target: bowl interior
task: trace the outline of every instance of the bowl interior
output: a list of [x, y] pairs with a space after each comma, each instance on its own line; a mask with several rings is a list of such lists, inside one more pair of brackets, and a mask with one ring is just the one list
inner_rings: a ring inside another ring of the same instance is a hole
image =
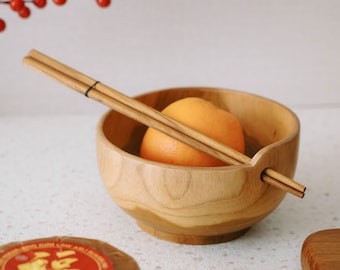
[[[236, 115], [240, 121], [243, 128], [246, 142], [246, 155], [252, 157], [262, 148], [289, 138], [296, 135], [299, 129], [299, 122], [296, 116], [289, 109], [278, 103], [268, 99], [258, 96], [238, 91], [212, 88], [177, 88], [153, 92], [135, 97], [140, 101], [160, 111], [169, 104], [181, 98], [192, 96], [200, 97], [211, 101], [220, 107]], [[134, 120], [114, 111], [110, 111], [104, 121], [103, 126], [103, 132], [105, 136], [111, 143], [127, 152], [138, 156], [141, 142], [147, 127]]]

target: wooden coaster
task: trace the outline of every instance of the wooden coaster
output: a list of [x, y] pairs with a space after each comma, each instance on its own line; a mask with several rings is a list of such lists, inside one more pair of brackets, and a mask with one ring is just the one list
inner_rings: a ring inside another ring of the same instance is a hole
[[6, 270], [21, 269], [71, 269], [94, 270], [139, 270], [139, 267], [133, 258], [116, 248], [104, 242], [98, 240], [74, 237], [57, 237], [37, 239], [20, 242], [11, 243], [0, 246], [0, 269]]
[[303, 244], [301, 254], [301, 260], [302, 266], [304, 270], [331, 270], [340, 269], [340, 229], [330, 229], [316, 232], [307, 237]]

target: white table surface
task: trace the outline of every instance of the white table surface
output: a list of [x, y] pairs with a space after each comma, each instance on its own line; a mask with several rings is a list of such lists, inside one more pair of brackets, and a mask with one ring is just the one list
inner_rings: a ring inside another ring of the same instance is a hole
[[179, 245], [154, 238], [141, 230], [135, 223], [133, 219], [120, 210], [106, 193], [97, 171], [96, 162], [94, 133], [99, 115], [86, 115], [8, 116], [0, 118], [0, 192], [0, 243], [57, 235], [70, 235], [101, 239], [119, 248], [134, 257], [142, 269], [300, 269], [300, 252], [303, 241], [312, 232], [328, 228], [340, 227], [339, 199], [340, 187], [338, 176], [340, 171], [337, 161], [340, 154], [340, 145], [338, 137], [340, 108], [303, 108], [295, 110], [301, 121], [302, 126], [299, 164], [296, 173], [296, 179], [308, 187], [306, 195], [302, 200], [288, 194], [279, 207], [269, 216], [252, 228], [246, 235], [232, 242], [206, 246]]
[[[96, 7], [94, 1], [72, 0], [63, 7], [56, 7], [51, 3], [42, 11], [34, 9], [31, 18], [23, 20], [0, 4], [0, 16], [7, 21], [7, 30], [0, 35], [0, 244], [9, 242], [56, 235], [69, 235], [100, 239], [114, 245], [135, 258], [142, 269], [301, 269], [300, 254], [302, 243], [310, 233], [324, 229], [340, 227], [339, 196], [340, 190], [338, 158], [340, 154], [340, 91], [340, 2], [336, 0], [269, 1], [261, 0], [232, 1], [216, 0], [211, 1], [191, 0], [186, 1], [116, 0], [109, 9], [103, 10]], [[290, 107], [298, 116], [301, 122], [301, 137], [299, 159], [295, 179], [309, 187], [303, 200], [288, 195], [273, 213], [255, 226], [244, 236], [232, 242], [205, 246], [179, 245], [154, 238], [141, 230], [134, 221], [117, 207], [105, 191], [96, 166], [95, 143], [95, 127], [105, 108], [22, 66], [21, 59], [32, 48], [38, 49], [132, 96], [147, 91], [168, 87], [202, 85], [239, 89], [274, 99]]]

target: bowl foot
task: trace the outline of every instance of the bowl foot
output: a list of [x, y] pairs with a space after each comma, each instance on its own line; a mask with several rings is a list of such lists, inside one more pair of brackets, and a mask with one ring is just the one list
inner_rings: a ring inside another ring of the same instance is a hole
[[183, 244], [197, 245], [201, 245], [216, 244], [230, 241], [235, 239], [241, 236], [247, 232], [250, 228], [250, 227], [239, 231], [220, 235], [209, 235], [211, 236], [203, 235], [204, 236], [196, 235], [188, 235], [171, 233], [158, 230], [145, 224], [141, 222], [137, 222], [140, 228], [146, 232], [160, 239], [166, 240], [172, 242]]

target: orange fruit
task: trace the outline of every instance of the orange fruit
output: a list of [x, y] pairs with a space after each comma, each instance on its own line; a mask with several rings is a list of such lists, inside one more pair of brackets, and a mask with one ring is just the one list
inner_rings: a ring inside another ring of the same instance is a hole
[[[236, 150], [242, 153], [245, 151], [245, 146], [244, 137], [241, 125], [238, 119], [232, 114], [218, 107], [209, 101], [196, 97], [188, 97], [174, 102], [167, 106], [162, 112], [166, 115]], [[141, 143], [140, 156], [146, 159], [164, 163], [188, 166], [201, 166], [205, 167], [218, 166], [223, 166], [227, 164], [205, 153], [195, 149], [163, 133], [152, 128], [148, 128]]]

